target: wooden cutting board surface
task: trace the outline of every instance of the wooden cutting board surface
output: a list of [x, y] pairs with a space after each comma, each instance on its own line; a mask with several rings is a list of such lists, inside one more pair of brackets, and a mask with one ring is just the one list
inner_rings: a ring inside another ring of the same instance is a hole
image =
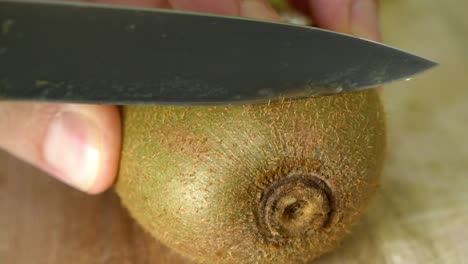
[[[440, 61], [441, 67], [411, 81], [390, 85], [384, 91], [385, 104], [388, 115], [390, 147], [381, 189], [365, 216], [338, 250], [316, 261], [321, 264], [350, 263], [386, 263], [403, 264], [426, 263], [468, 263], [468, 53], [468, 0], [383, 0], [382, 18], [385, 42]], [[0, 263], [74, 264], [85, 263], [188, 263], [180, 257], [150, 237], [132, 220], [121, 206], [118, 198], [112, 191], [93, 197], [82, 194], [58, 183], [35, 169], [5, 153], [0, 152]]]

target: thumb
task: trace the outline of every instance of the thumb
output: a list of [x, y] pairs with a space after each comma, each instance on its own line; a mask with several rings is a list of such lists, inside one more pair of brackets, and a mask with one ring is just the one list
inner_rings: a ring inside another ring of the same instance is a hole
[[117, 108], [109, 106], [31, 103], [3, 102], [0, 105], [0, 147], [14, 155], [32, 164], [68, 184], [80, 190], [90, 193], [98, 193], [103, 191], [111, 185], [116, 177], [120, 150], [120, 116]]

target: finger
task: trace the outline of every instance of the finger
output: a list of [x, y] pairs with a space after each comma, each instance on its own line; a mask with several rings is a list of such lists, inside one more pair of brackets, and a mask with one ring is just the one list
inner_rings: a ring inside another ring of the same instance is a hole
[[190, 11], [208, 13], [212, 13], [224, 15], [230, 15], [234, 16], [239, 15], [240, 7], [238, 0], [215, 0], [217, 1], [209, 0], [169, 0], [169, 2], [174, 9]]
[[168, 0], [86, 0], [84, 1], [93, 2], [104, 3], [111, 4], [122, 5], [135, 6], [143, 7], [164, 8], [169, 8], [170, 6], [168, 2]]
[[240, 15], [244, 17], [259, 19], [275, 21], [279, 21], [281, 19], [277, 12], [273, 8], [268, 2], [267, 0], [240, 0]]
[[29, 103], [0, 103], [0, 147], [56, 177], [58, 179], [80, 190], [90, 193], [98, 193], [103, 191], [111, 185], [116, 177], [119, 159], [121, 134], [120, 117], [117, 107], [105, 106], [77, 105]]
[[319, 27], [346, 33], [365, 38], [378, 41], [380, 40], [380, 36], [378, 16], [378, 0], [309, 0], [312, 15], [314, 20]]
[[259, 19], [272, 20], [279, 20], [279, 16], [275, 10], [270, 5], [267, 0], [220, 0], [216, 1], [208, 0], [170, 0], [170, 3], [174, 9], [208, 13], [212, 13], [224, 15], [239, 16]]

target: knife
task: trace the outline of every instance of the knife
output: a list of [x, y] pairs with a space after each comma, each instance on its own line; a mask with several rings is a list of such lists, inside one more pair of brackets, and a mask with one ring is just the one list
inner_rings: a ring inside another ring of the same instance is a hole
[[157, 9], [134, 8], [100, 4], [60, 2], [14, 1], [0, 0], [0, 100], [88, 103], [98, 104], [201, 105], [263, 102], [280, 98], [297, 98], [328, 95], [371, 88], [390, 82], [409, 78], [436, 65], [436, 63], [401, 50], [360, 38], [316, 28], [241, 18]]

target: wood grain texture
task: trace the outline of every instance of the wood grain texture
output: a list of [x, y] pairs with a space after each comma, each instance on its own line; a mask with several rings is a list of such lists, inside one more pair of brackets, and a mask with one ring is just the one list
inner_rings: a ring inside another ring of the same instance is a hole
[[154, 240], [139, 227], [128, 215], [125, 209], [120, 206], [120, 201], [113, 191], [97, 196], [88, 196], [63, 185], [48, 177], [44, 174], [3, 152], [0, 157], [0, 263], [30, 263], [59, 264], [64, 263], [79, 264], [102, 263], [185, 263], [182, 258]]
[[[365, 216], [339, 249], [315, 262], [321, 264], [350, 263], [390, 263], [397, 264], [430, 263], [468, 263], [468, 170], [468, 18], [466, 14], [468, 4], [467, 0], [384, 0], [382, 14], [383, 29], [385, 42], [436, 60], [442, 64], [439, 68], [408, 82], [398, 83], [387, 87], [383, 92], [388, 115], [390, 147], [381, 189]], [[0, 153], [0, 263], [71, 263], [186, 263], [183, 259], [147, 235], [128, 215], [113, 192], [93, 197], [82, 194], [58, 183], [42, 173], [5, 153]]]

